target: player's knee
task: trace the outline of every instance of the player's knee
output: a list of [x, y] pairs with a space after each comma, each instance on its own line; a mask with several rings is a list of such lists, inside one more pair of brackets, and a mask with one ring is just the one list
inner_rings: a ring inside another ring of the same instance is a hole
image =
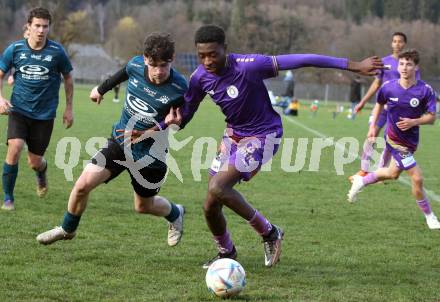
[[143, 198], [141, 202], [138, 199], [134, 204], [134, 208], [135, 212], [145, 214], [151, 213], [153, 211], [154, 207], [154, 197], [150, 197], [152, 198]]
[[412, 178], [412, 180], [413, 184], [417, 187], [422, 187], [423, 185], [423, 177], [420, 175], [414, 175]]
[[85, 181], [80, 179], [75, 184], [74, 189], [77, 195], [80, 196], [84, 196], [88, 194], [91, 190], [91, 186]]
[[208, 188], [208, 193], [215, 198], [220, 200], [224, 197], [224, 193], [225, 187], [219, 183], [215, 181], [211, 181]]
[[400, 175], [399, 171], [392, 171], [390, 174], [390, 178], [394, 180], [397, 180], [398, 179]]

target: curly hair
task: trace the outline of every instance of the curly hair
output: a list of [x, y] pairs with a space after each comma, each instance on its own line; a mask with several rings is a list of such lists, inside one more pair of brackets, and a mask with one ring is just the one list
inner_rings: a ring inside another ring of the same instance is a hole
[[418, 65], [420, 60], [419, 52], [415, 49], [407, 49], [401, 51], [398, 56], [399, 59], [404, 58], [408, 60], [412, 60], [416, 65]]
[[170, 62], [173, 60], [175, 49], [174, 41], [171, 38], [170, 34], [162, 33], [152, 33], [146, 37], [144, 44], [144, 55], [149, 58], [150, 58], [154, 61], [159, 61]]
[[219, 44], [224, 45], [225, 43], [225, 34], [224, 29], [216, 25], [210, 24], [211, 25], [206, 25], [202, 26], [196, 31], [195, 36], [195, 44], [200, 43], [211, 43], [215, 42]]
[[52, 17], [50, 13], [47, 9], [40, 7], [36, 7], [30, 11], [28, 15], [27, 22], [29, 24], [31, 24], [33, 20], [33, 18], [44, 19], [49, 21], [49, 25], [50, 25], [52, 21]]
[[406, 34], [405, 34], [402, 32], [394, 32], [392, 36], [392, 37], [397, 36], [401, 36], [403, 39], [406, 44], [407, 42], [407, 38]]

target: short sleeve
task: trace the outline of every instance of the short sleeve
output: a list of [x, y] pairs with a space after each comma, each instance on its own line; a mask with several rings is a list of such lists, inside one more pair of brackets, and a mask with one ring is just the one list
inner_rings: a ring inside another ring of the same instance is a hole
[[383, 86], [379, 89], [379, 90], [376, 97], [376, 102], [380, 104], [384, 104], [383, 105], [387, 103], [387, 100], [385, 94], [385, 90]]
[[61, 47], [61, 52], [59, 64], [59, 72], [63, 74], [67, 74], [71, 72], [73, 69], [73, 68], [69, 59], [66, 52], [65, 52], [64, 48]]
[[430, 85], [426, 85], [427, 89], [426, 98], [426, 103], [425, 112], [436, 113], [436, 97], [435, 93]]
[[0, 58], [0, 69], [5, 73], [7, 73], [10, 69], [12, 66], [13, 62], [14, 44], [12, 44], [8, 47], [7, 47]]
[[274, 56], [269, 56], [257, 54], [251, 54], [253, 55], [248, 55], [241, 57], [236, 58], [237, 64], [242, 65], [247, 72], [249, 78], [254, 79], [265, 79], [274, 77], [278, 75], [278, 70], [276, 61]]

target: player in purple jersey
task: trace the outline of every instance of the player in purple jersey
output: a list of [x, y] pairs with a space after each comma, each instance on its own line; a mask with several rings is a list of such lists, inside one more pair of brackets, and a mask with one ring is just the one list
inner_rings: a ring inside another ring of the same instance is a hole
[[246, 220], [257, 232], [263, 238], [266, 266], [271, 267], [278, 262], [281, 251], [282, 229], [270, 223], [267, 219], [248, 203], [245, 198], [233, 187], [242, 180], [248, 181], [258, 172], [262, 164], [270, 160], [276, 152], [283, 132], [280, 115], [272, 108], [267, 90], [263, 82], [264, 79], [277, 76], [279, 70], [288, 70], [307, 66], [344, 69], [367, 75], [374, 75], [383, 65], [378, 57], [368, 58], [361, 62], [354, 62], [347, 59], [310, 54], [269, 56], [253, 54], [244, 55], [238, 54], [230, 54], [226, 53], [225, 34], [222, 28], [214, 25], [206, 25], [198, 29], [195, 35], [197, 54], [202, 64], [192, 73], [188, 90], [185, 95], [185, 102], [181, 110], [174, 113], [174, 123], [184, 126], [189, 122], [207, 93], [220, 108], [226, 118], [227, 127], [223, 136], [218, 155], [214, 160], [211, 167], [207, 194], [204, 206], [205, 218], [218, 249], [218, 254], [202, 266], [206, 268], [218, 258], [236, 258], [237, 253], [226, 226], [226, 221], [222, 211], [224, 205]]
[[368, 133], [368, 140], [374, 141], [376, 133], [375, 125], [385, 105], [388, 105], [387, 124], [385, 136], [386, 148], [392, 157], [389, 167], [379, 169], [363, 177], [355, 174], [352, 186], [348, 194], [348, 201], [354, 202], [358, 193], [366, 186], [382, 180], [397, 179], [405, 169], [412, 180], [412, 191], [418, 205], [424, 214], [429, 228], [434, 229], [440, 229], [440, 224], [432, 210], [423, 189], [423, 180], [422, 173], [413, 156], [419, 142], [419, 125], [433, 124], [436, 118], [435, 94], [431, 86], [420, 80], [416, 80], [416, 72], [419, 61], [419, 53], [415, 50], [408, 50], [400, 53], [398, 69], [401, 79], [391, 80], [383, 84], [377, 95], [377, 102], [373, 110], [373, 122]]
[[[393, 53], [381, 59], [386, 69], [380, 71], [371, 85], [367, 92], [355, 108], [355, 114], [361, 111], [370, 98], [377, 92], [383, 83], [393, 79], [398, 79], [400, 75], [397, 69], [398, 63], [398, 56], [401, 50], [404, 49], [407, 43], [407, 38], [405, 34], [401, 32], [395, 32], [392, 37], [391, 46], [392, 52]], [[371, 158], [373, 151], [373, 145], [367, 141], [364, 146], [363, 153], [361, 157], [361, 169], [356, 174], [364, 177], [369, 171]], [[377, 119], [375, 128], [377, 137], [381, 130], [385, 125], [387, 117], [386, 112], [386, 107]], [[385, 149], [382, 154], [379, 167], [383, 167], [387, 165], [391, 157], [389, 153]], [[416, 77], [420, 78], [419, 72], [417, 71]], [[372, 118], [370, 115], [369, 124], [371, 125]], [[349, 179], [352, 183], [353, 176], [350, 176]]]

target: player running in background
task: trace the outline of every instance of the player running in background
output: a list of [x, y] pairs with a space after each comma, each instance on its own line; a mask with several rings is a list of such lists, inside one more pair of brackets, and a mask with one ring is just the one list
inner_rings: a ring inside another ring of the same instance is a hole
[[[72, 110], [73, 90], [72, 66], [62, 46], [54, 41], [47, 39], [51, 23], [51, 16], [48, 10], [41, 8], [36, 8], [30, 11], [27, 22], [28, 38], [13, 43], [6, 48], [0, 61], [0, 114], [8, 114], [7, 153], [3, 168], [2, 182], [4, 195], [4, 203], [1, 209], [8, 210], [14, 210], [14, 191], [18, 170], [18, 163], [21, 151], [26, 142], [28, 149], [28, 164], [36, 172], [37, 186], [37, 195], [42, 198], [47, 192], [48, 187], [46, 174], [47, 168], [47, 162], [44, 158], [44, 154], [50, 141], [59, 100], [59, 92], [61, 81], [63, 75], [66, 98], [66, 107], [63, 117], [63, 122], [68, 129], [73, 125], [73, 114]], [[10, 101], [2, 96], [2, 84], [4, 76], [11, 68], [15, 69], [15, 83]]]
[[347, 59], [316, 55], [285, 55], [275, 56], [230, 54], [226, 53], [225, 34], [222, 28], [214, 25], [206, 25], [198, 29], [195, 35], [195, 42], [197, 53], [201, 63], [192, 75], [182, 110], [176, 112], [173, 122], [183, 127], [190, 121], [202, 100], [208, 94], [219, 107], [225, 116], [227, 125], [218, 154], [211, 166], [207, 194], [204, 206], [204, 215], [218, 249], [218, 254], [202, 266], [206, 268], [218, 258], [237, 258], [237, 253], [226, 226], [226, 221], [222, 211], [223, 206], [228, 207], [248, 222], [262, 238], [264, 243], [265, 265], [271, 267], [278, 262], [281, 251], [281, 241], [283, 237], [283, 230], [270, 222], [245, 199], [234, 187], [240, 181], [249, 181], [259, 170], [262, 164], [270, 160], [276, 152], [283, 132], [281, 118], [271, 105], [268, 92], [263, 82], [264, 79], [277, 76], [279, 70], [286, 70], [312, 66], [316, 67], [345, 69], [365, 74], [373, 74], [383, 66], [379, 58], [369, 58], [361, 62], [352, 62]]
[[[407, 36], [401, 32], [395, 32], [392, 36], [391, 44], [392, 54], [391, 54], [381, 59], [386, 68], [380, 71], [372, 83], [367, 92], [358, 104], [356, 105], [354, 115], [361, 111], [370, 98], [378, 91], [382, 84], [390, 80], [399, 79], [400, 75], [397, 69], [398, 65], [398, 56], [401, 50], [404, 49], [407, 43]], [[361, 157], [361, 169], [356, 174], [364, 177], [369, 171], [372, 153], [374, 148], [374, 144], [367, 141], [364, 145], [363, 153]], [[385, 126], [387, 118], [387, 108], [385, 107], [382, 111], [376, 122], [376, 124], [374, 128], [376, 132], [375, 137], [377, 137], [382, 128]], [[391, 156], [385, 148], [384, 150], [379, 163], [379, 167], [382, 168], [388, 164]], [[420, 74], [418, 69], [416, 73], [416, 78], [420, 80]], [[370, 116], [369, 123], [371, 126], [372, 116]], [[353, 176], [350, 176], [349, 179], [352, 183]]]
[[[167, 34], [151, 34], [146, 39], [144, 45], [144, 55], [137, 56], [131, 59], [126, 66], [105, 81], [99, 86], [94, 88], [90, 95], [91, 99], [99, 104], [103, 98], [104, 94], [123, 82], [128, 80], [125, 103], [122, 112], [120, 120], [113, 125], [112, 134], [106, 145], [92, 158], [92, 162], [86, 166], [71, 192], [66, 213], [62, 225], [37, 236], [37, 240], [43, 244], [50, 244], [58, 240], [72, 239], [75, 235], [81, 216], [85, 210], [90, 192], [102, 183], [107, 183], [125, 170], [129, 172], [134, 192], [134, 207], [137, 213], [149, 214], [165, 218], [168, 222], [168, 244], [173, 247], [180, 241], [183, 231], [183, 222], [184, 208], [169, 201], [165, 198], [157, 195], [164, 180], [167, 169], [166, 160], [166, 145], [162, 151], [155, 150], [155, 140], [151, 137], [134, 144], [124, 144], [124, 135], [120, 135], [128, 128], [134, 131], [139, 131], [150, 128], [158, 122], [162, 121], [172, 108], [182, 105], [183, 95], [187, 88], [186, 80], [178, 72], [170, 67], [174, 58], [174, 43]], [[117, 161], [128, 162], [131, 155], [138, 166], [145, 157], [151, 161], [146, 165], [136, 167], [122, 165]]]
[[377, 102], [373, 110], [372, 122], [368, 134], [368, 139], [372, 141], [376, 138], [375, 124], [379, 118], [384, 106], [388, 105], [387, 126], [385, 136], [386, 148], [392, 157], [389, 167], [379, 169], [365, 176], [355, 175], [352, 186], [348, 194], [348, 201], [354, 202], [358, 193], [366, 186], [382, 180], [397, 179], [404, 169], [412, 179], [412, 191], [417, 204], [426, 217], [426, 221], [430, 229], [440, 229], [440, 224], [431, 209], [430, 204], [423, 190], [423, 180], [422, 173], [414, 158], [414, 154], [419, 142], [419, 125], [433, 124], [436, 118], [435, 95], [431, 86], [416, 78], [419, 60], [419, 54], [415, 49], [400, 52], [398, 59], [398, 70], [400, 74], [400, 79], [391, 80], [383, 84], [377, 95]]

